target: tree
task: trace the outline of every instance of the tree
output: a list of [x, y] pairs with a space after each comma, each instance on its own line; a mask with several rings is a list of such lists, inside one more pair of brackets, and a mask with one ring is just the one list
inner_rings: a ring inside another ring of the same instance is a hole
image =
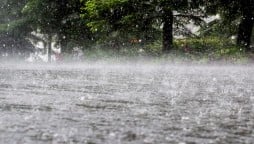
[[241, 13], [241, 19], [238, 30], [237, 44], [240, 45], [245, 45], [245, 46], [247, 49], [247, 51], [250, 51], [250, 45], [251, 41], [252, 31], [254, 24], [254, 0], [243, 0], [245, 1], [240, 1], [241, 9], [240, 7]]
[[[169, 52], [173, 47], [173, 24], [177, 21], [176, 17], [181, 17], [184, 21], [195, 20], [201, 21], [200, 17], [196, 15], [194, 9], [201, 8], [197, 1], [183, 0], [146, 0], [142, 1], [130, 0], [89, 0], [84, 3], [84, 7], [81, 9], [85, 11], [83, 18], [88, 19], [92, 21], [87, 24], [94, 31], [99, 31], [110, 32], [118, 30], [127, 31], [129, 33], [133, 31], [136, 32], [145, 32], [145, 37], [149, 37], [150, 31], [161, 29], [162, 31], [162, 38], [163, 52]], [[159, 28], [162, 26], [162, 29]]]
[[[235, 31], [230, 31], [232, 35], [236, 34], [237, 36], [237, 44], [240, 46], [244, 46], [246, 49], [246, 51], [250, 51], [250, 45], [252, 33], [252, 30], [254, 26], [254, 0], [224, 0], [226, 1], [218, 0], [209, 0], [205, 2], [206, 4], [207, 12], [213, 14], [219, 13], [221, 16], [224, 23], [224, 24], [228, 24], [226, 26], [232, 28], [230, 29], [235, 29]], [[222, 26], [225, 27], [225, 25]]]
[[38, 31], [43, 34], [47, 35], [48, 47], [48, 57], [50, 61], [51, 53], [51, 44], [53, 36], [57, 37], [56, 41], [61, 47], [62, 52], [71, 52], [67, 45], [73, 41], [76, 43], [80, 42], [85, 41], [91, 38], [89, 34], [89, 29], [84, 25], [85, 21], [82, 19], [80, 19], [80, 10], [81, 4], [79, 0], [29, 0], [23, 10], [23, 13], [27, 16], [30, 21], [30, 24], [34, 31]]
[[9, 53], [13, 53], [11, 54], [18, 53], [23, 54], [28, 51], [32, 51], [32, 46], [26, 38], [29, 31], [30, 31], [30, 27], [28, 26], [28, 22], [26, 18], [22, 13], [22, 9], [26, 3], [28, 1], [26, 0], [1, 0], [0, 3], [0, 48], [2, 52]]

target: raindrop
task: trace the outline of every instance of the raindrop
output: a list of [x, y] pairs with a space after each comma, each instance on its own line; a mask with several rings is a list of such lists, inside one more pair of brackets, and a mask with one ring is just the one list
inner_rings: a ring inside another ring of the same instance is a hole
[[216, 19], [220, 19], [220, 15], [218, 13], [215, 17]]
[[189, 120], [189, 117], [184, 116], [183, 115], [182, 120]]
[[234, 40], [236, 39], [236, 36], [231, 36], [231, 39]]
[[31, 115], [27, 116], [26, 117], [25, 115], [24, 120], [27, 121], [33, 118], [33, 116]]
[[145, 51], [141, 48], [140, 50], [139, 48], [139, 53], [141, 53]]
[[85, 97], [81, 97], [80, 100], [83, 101], [85, 100]]
[[116, 134], [112, 132], [109, 134], [109, 137], [116, 137]]
[[62, 20], [62, 24], [66, 24], [66, 20]]

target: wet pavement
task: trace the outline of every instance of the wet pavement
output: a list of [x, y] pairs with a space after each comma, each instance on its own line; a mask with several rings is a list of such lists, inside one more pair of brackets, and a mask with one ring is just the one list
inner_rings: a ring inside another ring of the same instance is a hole
[[1, 64], [0, 69], [0, 144], [74, 144], [78, 143], [91, 144], [143, 144], [174, 143], [178, 144], [199, 143], [254, 143], [254, 115], [253, 111], [254, 101], [254, 67], [248, 66], [201, 66], [132, 64], [109, 64], [49, 65], [13, 65]]

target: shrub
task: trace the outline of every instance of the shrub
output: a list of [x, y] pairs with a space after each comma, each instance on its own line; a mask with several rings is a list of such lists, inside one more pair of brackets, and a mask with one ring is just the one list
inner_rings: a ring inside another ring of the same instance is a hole
[[186, 55], [193, 55], [197, 57], [206, 58], [208, 58], [210, 60], [216, 60], [232, 58], [239, 58], [243, 56], [244, 54], [244, 52], [242, 48], [238, 46], [235, 45], [234, 42], [229, 39], [225, 38], [217, 37], [205, 37], [203, 38], [194, 38], [180, 39], [175, 41], [176, 45], [175, 49]]

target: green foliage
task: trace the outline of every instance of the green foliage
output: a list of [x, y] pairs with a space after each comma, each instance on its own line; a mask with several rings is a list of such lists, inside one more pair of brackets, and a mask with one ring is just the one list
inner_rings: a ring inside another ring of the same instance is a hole
[[227, 0], [223, 1], [219, 0], [206, 0], [205, 3], [206, 13], [217, 14], [218, 12], [221, 16], [221, 24], [220, 28], [223, 32], [227, 32], [229, 36], [230, 35], [237, 35], [237, 45], [242, 46], [244, 46], [247, 51], [250, 51], [250, 41], [252, 33], [251, 29], [253, 29], [254, 25], [254, 18], [253, 20], [254, 14], [254, 0]]
[[32, 51], [32, 46], [31, 44], [26, 38], [30, 31], [29, 23], [26, 18], [21, 12], [27, 1], [28, 0], [1, 0], [0, 3], [0, 56], [2, 52], [11, 54], [12, 55], [15, 53], [23, 54], [21, 55], [25, 56], [26, 51]]
[[26, 2], [26, 0], [19, 0], [21, 1], [13, 0], [4, 0], [0, 2], [1, 7], [0, 10], [0, 33], [5, 34], [9, 33], [7, 34], [13, 35], [17, 37], [21, 37], [26, 35], [27, 31], [29, 31], [29, 27], [27, 26], [28, 22], [26, 18], [23, 16], [21, 12]]
[[87, 0], [89, 1], [82, 0], [83, 4], [84, 2], [84, 7], [80, 8], [84, 11], [84, 13], [80, 15], [85, 19], [89, 19], [90, 21], [87, 22], [87, 26], [90, 27], [93, 32], [97, 32], [99, 31], [104, 32], [102, 31], [106, 32], [110, 30], [110, 26], [108, 22], [108, 21], [112, 20], [113, 22], [114, 18], [113, 13], [114, 9], [116, 9], [122, 6], [124, 6], [124, 3], [128, 0]]
[[87, 43], [91, 43], [91, 41], [94, 37], [89, 29], [86, 25], [88, 20], [80, 18], [81, 12], [81, 2], [78, 0], [53, 0], [55, 1], [49, 0], [28, 0], [25, 7], [23, 8], [23, 12], [26, 16], [30, 22], [30, 25], [33, 29], [33, 31], [38, 31], [46, 35], [53, 35], [57, 37], [57, 43], [62, 47], [62, 51], [70, 53], [73, 47], [69, 47], [73, 44], [68, 43], [76, 43], [76, 45], [83, 45], [87, 46], [86, 42]]
[[[161, 50], [161, 44], [160, 40], [154, 42], [146, 45], [147, 44], [120, 45], [118, 49], [113, 49], [108, 45], [98, 44], [90, 49], [85, 49], [84, 51], [86, 60], [91, 60], [93, 61], [102, 59], [105, 60], [128, 60], [137, 58], [144, 58], [147, 56], [154, 57], [154, 60], [166, 60], [172, 62], [188, 62], [209, 63], [215, 61], [229, 62], [234, 63], [243, 63], [247, 61], [247, 56], [243, 49], [243, 48], [237, 46], [229, 39], [218, 37], [205, 37], [201, 38], [193, 38], [179, 39], [175, 40], [174, 44], [174, 48], [170, 54], [164, 55]], [[188, 46], [188, 48], [185, 47]]]
[[229, 26], [225, 21], [221, 20], [214, 20], [214, 21], [202, 26], [200, 30], [199, 29], [200, 35], [198, 36], [203, 37], [213, 36], [216, 37], [231, 37], [232, 35], [236, 35], [237, 33], [238, 25], [238, 21], [240, 20], [236, 19], [238, 20], [232, 21], [232, 22]]
[[8, 24], [0, 24], [0, 33], [6, 32], [6, 31], [8, 28]]
[[61, 28], [61, 17], [57, 17], [58, 15], [59, 9], [58, 5], [54, 1], [46, 0], [29, 0], [22, 12], [27, 16], [31, 23], [30, 25], [32, 25], [34, 29], [35, 30], [40, 29], [42, 33], [56, 33], [56, 29], [57, 31], [60, 26]]
[[[85, 4], [81, 9], [83, 10], [83, 14], [80, 16], [84, 19], [88, 19], [89, 21], [86, 25], [95, 33], [100, 33], [101, 39], [103, 39], [107, 36], [117, 31], [120, 31], [120, 34], [127, 34], [128, 36], [123, 35], [119, 35], [119, 37], [128, 37], [137, 38], [141, 39], [149, 43], [160, 39], [162, 31], [162, 27], [168, 17], [167, 12], [171, 13], [173, 10], [177, 10], [178, 13], [176, 17], [175, 21], [177, 25], [177, 31], [186, 31], [186, 29], [178, 27], [184, 27], [184, 24], [190, 20], [198, 21], [202, 21], [197, 15], [201, 13], [199, 12], [200, 6], [198, 3], [194, 4], [188, 0], [176, 1], [178, 0], [171, 1], [167, 0], [159, 1], [155, 0], [155, 1], [146, 0], [142, 1], [130, 0], [90, 0], [86, 1], [81, 1]], [[171, 29], [169, 33], [174, 33]], [[169, 38], [169, 43], [171, 43], [171, 38]]]
[[144, 47], [145, 52], [149, 55], [156, 56], [158, 56], [162, 55], [162, 46], [161, 41], [154, 41], [153, 43], [149, 44]]
[[[174, 45], [173, 55], [182, 55], [186, 57], [206, 57], [209, 59], [216, 59], [233, 55], [240, 55], [244, 54], [242, 48], [235, 45], [228, 37], [238, 33], [239, 22], [243, 21], [245, 12], [253, 12], [253, 6], [248, 4], [253, 3], [253, 0], [239, 1], [241, 0], [228, 0], [224, 1], [216, 0], [190, 0], [145, 0], [141, 1], [133, 0], [19, 0], [0, 0], [1, 7], [0, 12], [0, 35], [3, 34], [7, 37], [15, 37], [14, 40], [21, 39], [25, 40], [32, 31], [39, 31], [46, 35], [53, 35], [57, 37], [56, 42], [62, 47], [62, 51], [66, 53], [71, 53], [73, 47], [82, 46], [84, 50], [93, 51], [96, 55], [101, 56], [109, 51], [108, 55], [112, 56], [119, 55], [137, 56], [142, 55], [158, 56], [163, 55], [162, 48], [165, 43], [164, 35], [170, 34], [181, 35], [188, 37], [183, 40], [175, 40]], [[191, 33], [186, 28], [186, 24], [191, 21], [201, 26], [200, 35], [201, 38], [190, 38]], [[202, 19], [205, 15], [220, 13], [221, 19], [205, 25]], [[172, 20], [174, 23], [174, 30], [165, 31], [164, 27], [166, 22], [169, 28]], [[173, 13], [174, 18], [168, 22], [170, 15]]]
[[207, 58], [210, 60], [219, 60], [225, 58], [238, 58], [244, 55], [245, 53], [243, 48], [236, 45], [234, 43], [232, 40], [220, 37], [204, 37], [200, 38], [189, 38], [181, 40], [178, 40], [174, 43], [176, 43], [176, 50], [188, 57], [189, 56], [193, 56], [202, 58]]

